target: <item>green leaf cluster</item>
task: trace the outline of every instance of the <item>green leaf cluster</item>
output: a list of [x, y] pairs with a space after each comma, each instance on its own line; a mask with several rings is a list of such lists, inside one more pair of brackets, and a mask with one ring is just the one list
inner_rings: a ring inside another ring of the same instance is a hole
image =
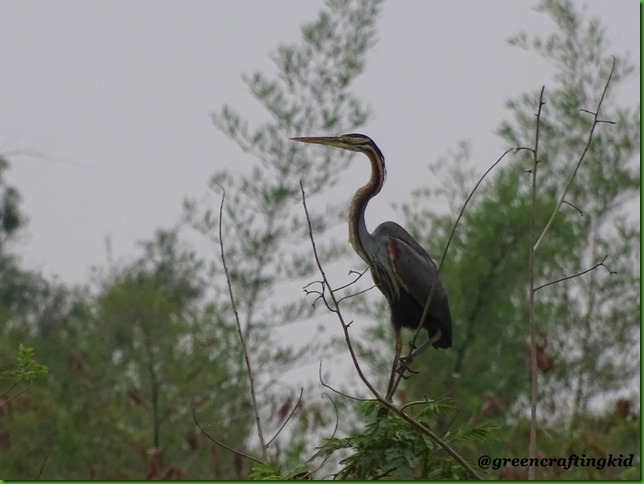
[[[363, 425], [348, 437], [328, 439], [319, 450], [320, 456], [330, 456], [338, 453], [346, 456], [339, 461], [340, 469], [333, 477], [337, 478], [366, 480], [377, 479], [449, 480], [458, 479], [466, 479], [469, 474], [459, 465], [427, 435], [413, 428], [399, 416], [384, 412], [379, 403], [374, 401], [363, 403], [357, 411]], [[447, 401], [421, 401], [407, 408], [407, 414], [414, 417], [416, 421], [429, 428], [435, 424], [435, 417], [440, 414], [446, 417], [452, 416], [454, 409]], [[447, 432], [441, 436], [444, 441], [449, 443], [492, 438], [495, 430], [484, 423], [475, 428], [462, 427], [455, 433]]]

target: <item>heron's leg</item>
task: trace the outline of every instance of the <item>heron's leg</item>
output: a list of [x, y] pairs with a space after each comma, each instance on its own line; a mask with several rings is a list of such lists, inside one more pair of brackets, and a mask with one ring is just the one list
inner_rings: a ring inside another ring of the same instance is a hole
[[404, 372], [408, 371], [412, 373], [417, 373], [409, 368], [409, 364], [419, 355], [423, 352], [431, 345], [432, 345], [442, 337], [442, 332], [439, 328], [434, 336], [423, 342], [419, 347], [415, 348], [413, 352], [408, 356], [400, 358], [399, 367], [397, 370], [401, 375], [404, 375]]
[[410, 360], [416, 357], [427, 349], [431, 345], [432, 345], [442, 337], [442, 332], [440, 328], [438, 328], [436, 334], [431, 338], [430, 338], [424, 342], [412, 352]]
[[390, 378], [386, 395], [386, 400], [391, 402], [393, 398], [393, 394], [395, 391], [394, 387], [396, 379], [396, 375], [398, 368], [398, 364], [400, 356], [402, 349], [402, 340], [400, 328], [395, 328], [395, 351]]

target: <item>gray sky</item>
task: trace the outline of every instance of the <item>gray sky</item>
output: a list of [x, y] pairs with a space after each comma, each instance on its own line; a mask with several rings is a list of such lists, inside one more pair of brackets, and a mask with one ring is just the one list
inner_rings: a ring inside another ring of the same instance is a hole
[[[0, 1], [0, 150], [13, 163], [7, 179], [20, 190], [30, 223], [19, 250], [28, 266], [71, 282], [87, 280], [90, 265], [105, 263], [105, 236], [111, 235], [115, 260], [126, 260], [135, 254], [135, 240], [149, 238], [157, 227], [173, 225], [180, 216], [183, 197], [204, 195], [208, 176], [217, 169], [237, 167], [246, 160], [237, 147], [214, 128], [208, 116], [226, 102], [254, 121], [266, 116], [239, 78], [242, 72], [274, 70], [268, 56], [279, 43], [298, 41], [302, 24], [314, 20], [323, 3], [319, 1], [284, 0], [276, 1], [74, 1]], [[435, 1], [401, 0], [385, 3], [379, 24], [378, 42], [355, 89], [373, 108], [375, 116], [361, 131], [375, 138], [387, 157], [389, 177], [383, 195], [369, 207], [367, 224], [372, 230], [378, 222], [396, 217], [389, 205], [427, 179], [426, 163], [445, 153], [460, 138], [473, 142], [473, 159], [487, 166], [505, 149], [493, 132], [505, 115], [505, 99], [549, 83], [552, 71], [537, 56], [505, 45], [506, 38], [520, 30], [543, 31], [551, 27], [546, 17], [531, 10], [533, 2], [511, 0], [479, 1]], [[629, 51], [639, 60], [639, 2], [635, 0], [594, 0], [586, 3], [589, 12], [602, 17], [617, 53]], [[639, 100], [638, 76], [618, 96], [633, 104]], [[347, 198], [362, 180], [343, 181]], [[44, 158], [15, 153], [43, 153]]]

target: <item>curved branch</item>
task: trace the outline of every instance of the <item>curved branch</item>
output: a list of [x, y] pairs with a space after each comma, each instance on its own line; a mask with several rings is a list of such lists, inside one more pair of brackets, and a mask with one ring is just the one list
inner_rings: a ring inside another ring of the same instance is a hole
[[338, 300], [338, 304], [344, 300], [363, 294], [375, 288], [375, 284], [368, 288], [342, 297]]
[[299, 406], [302, 400], [303, 394], [303, 387], [302, 387], [297, 401], [280, 427], [272, 438], [266, 443], [266, 447], [269, 447], [273, 441], [277, 438], [285, 426], [290, 420]]
[[424, 395], [424, 400], [416, 401], [409, 402], [401, 407], [400, 410], [402, 413], [406, 408], [417, 405], [421, 405], [430, 403], [430, 400], [425, 396]]
[[608, 256], [606, 254], [599, 263], [597, 263], [588, 269], [585, 270], [570, 276], [564, 277], [541, 285], [533, 289], [535, 292], [546, 287], [568, 280], [581, 276], [594, 270], [602, 266], [608, 270], [611, 275], [616, 273], [615, 271], [611, 271], [604, 263]]
[[236, 454], [246, 458], [255, 462], [259, 464], [264, 464], [266, 463], [250, 455], [238, 450], [233, 448], [218, 440], [213, 437], [205, 431], [197, 419], [194, 406], [192, 412], [193, 420], [199, 429], [201, 433], [214, 443]]
[[[334, 438], [336, 434], [339, 427], [339, 414], [337, 406], [333, 400], [330, 396], [326, 394], [322, 394], [322, 397], [326, 396], [330, 401], [333, 405], [336, 417], [336, 422], [331, 437], [329, 437], [329, 440]], [[318, 472], [323, 466], [330, 458], [332, 454], [330, 454], [323, 459], [319, 466], [309, 473], [312, 475]], [[308, 463], [312, 461], [316, 457], [319, 451], [313, 455], [307, 462]]]
[[354, 284], [368, 271], [369, 267], [367, 266], [362, 272], [358, 272], [353, 270], [348, 271], [350, 276], [353, 273], [357, 274], [357, 277], [352, 281], [344, 285], [337, 288], [333, 289], [333, 293], [334, 292], [341, 290], [350, 286]]
[[335, 389], [323, 381], [321, 372], [322, 366], [322, 361], [320, 361], [319, 370], [319, 380], [322, 386], [326, 388], [339, 395], [354, 401], [363, 402], [369, 401], [372, 399], [366, 399], [352, 396]]
[[222, 229], [223, 209], [225, 197], [225, 191], [222, 186], [223, 193], [219, 213], [219, 238], [222, 264], [224, 269], [231, 305], [235, 316], [236, 326], [244, 357], [248, 376], [253, 409], [255, 417], [257, 431], [264, 461], [268, 461], [267, 446], [264, 439], [263, 432], [256, 399], [255, 390], [254, 377], [251, 365], [249, 359], [248, 353], [233, 293], [228, 269], [225, 258]]

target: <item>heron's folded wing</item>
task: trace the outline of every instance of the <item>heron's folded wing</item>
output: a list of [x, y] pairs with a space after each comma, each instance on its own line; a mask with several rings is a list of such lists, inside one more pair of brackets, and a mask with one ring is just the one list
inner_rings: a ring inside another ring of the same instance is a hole
[[430, 314], [445, 325], [451, 325], [451, 317], [445, 289], [438, 275], [437, 267], [424, 250], [416, 248], [404, 240], [396, 237], [390, 237], [388, 254], [399, 284], [424, 308], [428, 298], [431, 292]]

